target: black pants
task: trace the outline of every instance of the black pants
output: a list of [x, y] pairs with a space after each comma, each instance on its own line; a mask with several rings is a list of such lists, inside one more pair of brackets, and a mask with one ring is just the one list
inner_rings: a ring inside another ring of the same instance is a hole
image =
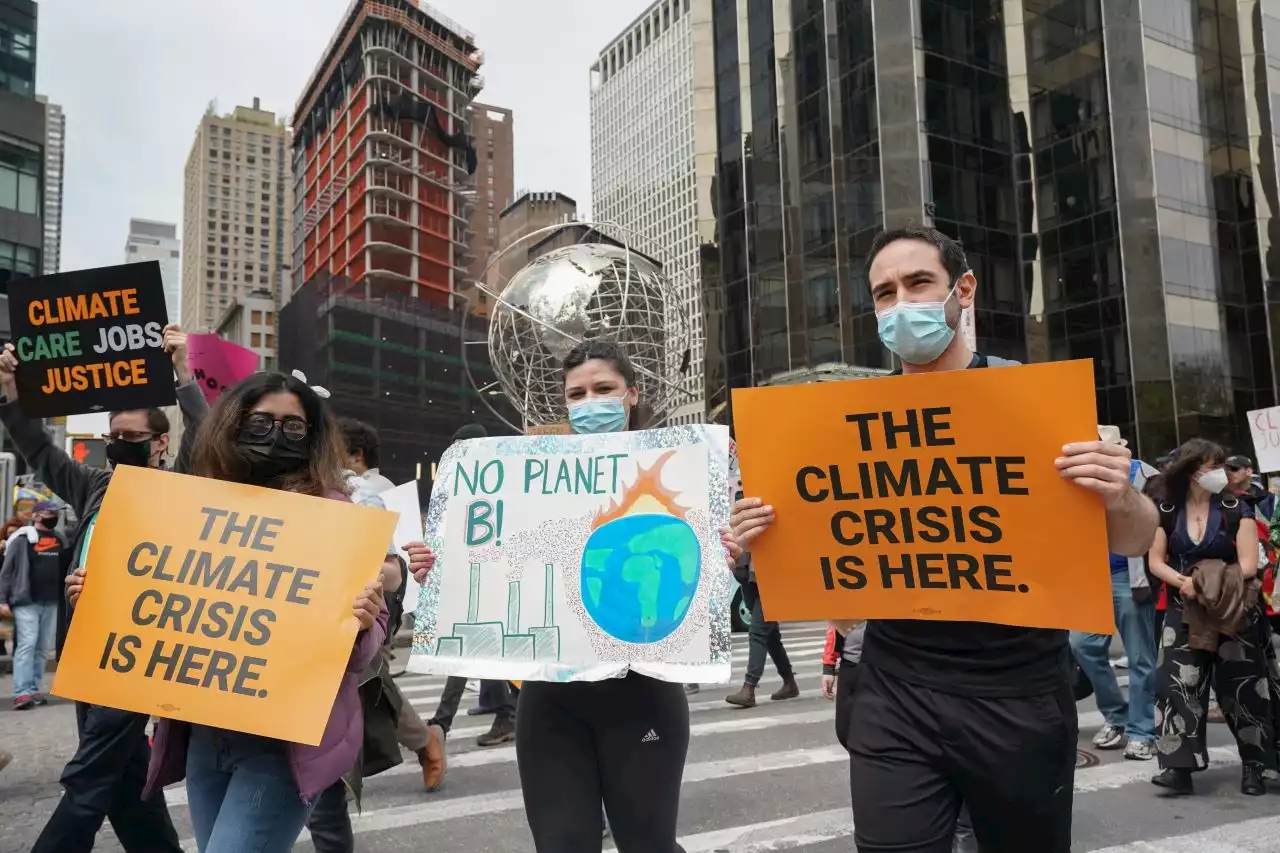
[[1236, 739], [1242, 764], [1260, 770], [1277, 770], [1275, 715], [1271, 697], [1279, 685], [1273, 684], [1273, 653], [1264, 614], [1259, 607], [1252, 612], [1250, 625], [1236, 637], [1220, 636], [1217, 652], [1190, 648], [1181, 595], [1170, 595], [1156, 679], [1157, 750], [1160, 767], [1197, 771], [1209, 766], [1205, 737], [1209, 694], [1211, 684], [1225, 718]]
[[689, 710], [682, 685], [662, 682], [632, 673], [624, 678], [591, 683], [565, 683], [524, 682], [517, 707], [516, 752], [527, 817], [538, 853], [601, 853], [601, 806], [603, 802], [615, 844], [620, 853], [672, 853], [677, 850], [676, 829], [682, 776], [689, 742]]
[[744, 600], [751, 605], [752, 619], [749, 631], [749, 643], [748, 660], [744, 683], [753, 687], [757, 686], [763, 676], [766, 654], [772, 659], [780, 677], [784, 682], [791, 681], [795, 676], [783, 644], [779, 624], [775, 622], [765, 621], [756, 583], [752, 580], [744, 588]]
[[[435, 715], [428, 721], [428, 725], [439, 725], [447, 735], [450, 730], [464, 693], [467, 679], [463, 677], [454, 676], [447, 679]], [[495, 704], [493, 709], [498, 716], [513, 720], [515, 716], [515, 692], [513, 687], [508, 681], [481, 681], [481, 696], [482, 702], [486, 697]]]
[[109, 820], [122, 846], [130, 853], [182, 853], [178, 837], [170, 818], [162, 791], [145, 801], [140, 797], [145, 784], [150, 751], [146, 735], [147, 716], [116, 709], [76, 703], [79, 743], [77, 751], [65, 767], [61, 779], [64, 793], [33, 848], [31, 853], [83, 853], [92, 849], [95, 838], [105, 818]]
[[[837, 737], [842, 746], [849, 750], [850, 734], [854, 725], [853, 708], [853, 698], [856, 690], [857, 664], [841, 661], [837, 675], [836, 702], [836, 729]], [[951, 853], [979, 853], [968, 809], [962, 805], [958, 815]]]
[[354, 849], [354, 837], [347, 804], [347, 787], [344, 781], [339, 780], [321, 793], [316, 802], [309, 817], [307, 826], [310, 833], [313, 846], [316, 853], [352, 853]]
[[857, 667], [849, 717], [857, 722], [847, 730], [856, 843], [860, 853], [951, 853], [962, 805], [968, 808], [982, 853], [1070, 853], [1074, 766], [1078, 733], [1076, 710], [1066, 678], [1058, 692], [1036, 697], [989, 698], [943, 693], [904, 682], [865, 663]]

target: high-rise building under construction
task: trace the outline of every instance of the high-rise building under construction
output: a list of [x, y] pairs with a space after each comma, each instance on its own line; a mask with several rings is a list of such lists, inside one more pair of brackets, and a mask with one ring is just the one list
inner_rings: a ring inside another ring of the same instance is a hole
[[407, 0], [353, 0], [301, 95], [293, 119], [293, 282], [280, 314], [281, 366], [300, 369], [330, 389], [337, 412], [373, 423], [382, 433], [383, 465], [393, 479], [424, 478], [461, 422], [484, 421], [489, 413], [476, 390], [490, 381], [483, 346], [469, 347], [475, 384], [467, 375], [461, 352], [461, 329], [483, 341], [483, 323], [462, 324], [473, 254], [469, 222], [475, 199], [476, 150], [467, 121], [467, 108], [484, 84], [479, 72], [483, 59], [472, 34], [424, 3]]

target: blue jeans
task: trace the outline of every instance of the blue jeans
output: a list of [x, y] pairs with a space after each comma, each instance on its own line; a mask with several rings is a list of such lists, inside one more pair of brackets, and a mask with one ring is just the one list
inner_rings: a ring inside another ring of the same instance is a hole
[[13, 612], [17, 636], [13, 662], [14, 696], [32, 695], [40, 693], [45, 673], [48, 654], [55, 648], [58, 611], [57, 602], [41, 602], [14, 607]]
[[187, 758], [186, 775], [190, 817], [200, 853], [289, 853], [305, 824], [311, 808], [301, 797], [291, 771], [283, 743], [265, 738], [201, 726], [193, 726]]
[[754, 581], [749, 583], [753, 588], [752, 619], [749, 631], [748, 662], [744, 679], [744, 683], [753, 687], [757, 687], [764, 673], [766, 654], [772, 659], [780, 677], [785, 683], [794, 679], [794, 672], [784, 647], [778, 622], [766, 621], [763, 616], [762, 607]]
[[1098, 707], [1108, 725], [1123, 729], [1130, 740], [1152, 740], [1155, 736], [1154, 714], [1156, 657], [1154, 630], [1155, 611], [1154, 600], [1141, 604], [1134, 601], [1127, 572], [1112, 575], [1112, 591], [1114, 618], [1129, 664], [1129, 699], [1126, 703], [1109, 660], [1109, 651], [1112, 635], [1072, 632], [1070, 642], [1076, 660], [1094, 687]]

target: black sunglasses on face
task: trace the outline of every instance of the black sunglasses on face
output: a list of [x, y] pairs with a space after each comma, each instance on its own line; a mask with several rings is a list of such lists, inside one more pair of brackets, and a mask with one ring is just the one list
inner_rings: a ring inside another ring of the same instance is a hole
[[288, 416], [282, 419], [278, 420], [264, 413], [252, 413], [246, 417], [242, 427], [243, 432], [252, 437], [260, 439], [269, 437], [278, 424], [285, 438], [294, 441], [299, 441], [306, 438], [308, 431], [308, 423], [303, 419], [296, 416]]

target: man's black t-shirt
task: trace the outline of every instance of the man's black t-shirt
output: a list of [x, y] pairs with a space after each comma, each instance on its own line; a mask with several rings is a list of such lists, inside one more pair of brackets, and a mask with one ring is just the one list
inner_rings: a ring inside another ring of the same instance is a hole
[[18, 541], [29, 548], [31, 597], [33, 602], [40, 603], [56, 602], [61, 599], [67, 562], [66, 543], [58, 533], [37, 527], [39, 538], [33, 543], [24, 538]]
[[[867, 627], [861, 661], [904, 681], [947, 693], [989, 697], [1027, 696], [1042, 695], [1069, 687], [1068, 632], [981, 623], [914, 620], [871, 620]], [[970, 368], [1017, 364], [976, 354]], [[1052, 551], [1046, 542], [1046, 556]]]

